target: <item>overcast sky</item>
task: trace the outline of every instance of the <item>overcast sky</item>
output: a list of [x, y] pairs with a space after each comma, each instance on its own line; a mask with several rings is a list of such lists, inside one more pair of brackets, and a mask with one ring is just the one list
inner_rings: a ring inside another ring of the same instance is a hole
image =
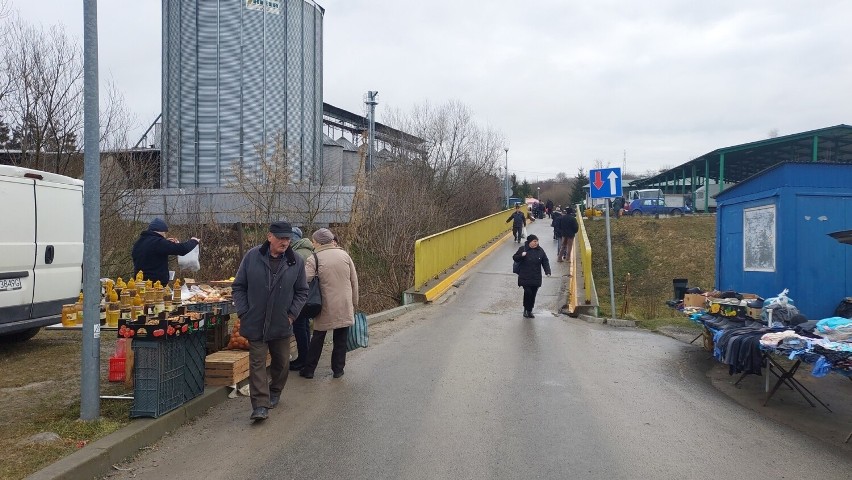
[[[715, 149], [763, 139], [775, 128], [781, 136], [852, 121], [852, 64], [844, 55], [852, 49], [852, 2], [845, 0], [762, 0], [697, 2], [682, 0], [540, 0], [535, 2], [435, 0], [320, 0], [326, 11], [324, 23], [324, 101], [361, 114], [366, 90], [379, 90], [378, 121], [384, 108], [408, 109], [417, 103], [457, 100], [469, 106], [480, 123], [502, 131], [509, 141], [509, 169], [532, 181], [548, 178], [562, 171], [573, 177], [578, 167], [593, 168], [596, 159], [619, 168], [626, 150], [628, 173], [674, 166]], [[100, 80], [113, 79], [140, 120], [140, 133], [160, 112], [161, 1], [157, 0], [99, 1]], [[82, 42], [82, 0], [10, 1], [28, 22], [63, 23], [71, 36]]]

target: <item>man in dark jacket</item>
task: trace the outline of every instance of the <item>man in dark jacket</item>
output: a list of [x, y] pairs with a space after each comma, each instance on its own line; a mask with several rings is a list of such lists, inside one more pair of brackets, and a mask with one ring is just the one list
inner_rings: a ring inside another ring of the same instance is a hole
[[551, 270], [548, 258], [544, 251], [539, 245], [538, 238], [534, 235], [529, 235], [524, 246], [520, 247], [517, 252], [513, 255], [513, 260], [520, 263], [520, 267], [518, 273], [518, 285], [522, 287], [524, 291], [523, 300], [523, 306], [524, 310], [523, 315], [526, 318], [535, 318], [532, 312], [534, 307], [537, 291], [542, 284], [542, 268], [547, 276], [551, 276]]
[[191, 251], [200, 243], [199, 239], [194, 237], [186, 242], [180, 243], [174, 238], [167, 238], [168, 226], [161, 218], [155, 218], [149, 225], [147, 230], [143, 231], [133, 247], [131, 253], [134, 266], [134, 272], [142, 271], [145, 279], [154, 282], [159, 281], [163, 285], [167, 284], [170, 280], [169, 276], [168, 259], [170, 255], [185, 255]]
[[514, 226], [512, 226], [514, 238], [517, 243], [520, 243], [522, 238], [522, 231], [526, 223], [526, 219], [521, 209], [520, 205], [516, 205], [515, 210], [510, 216], [505, 223], [512, 221]]
[[[273, 408], [278, 404], [289, 374], [290, 337], [294, 320], [298, 317], [308, 295], [308, 287], [303, 259], [289, 247], [294, 232], [288, 222], [277, 222], [270, 225], [266, 243], [249, 250], [243, 258], [232, 286], [232, 295], [240, 321], [240, 334], [250, 342], [249, 356], [250, 366], [249, 379], [252, 408], [251, 420], [260, 421], [268, 418], [268, 409]], [[267, 376], [266, 363], [267, 354], [271, 355], [271, 365]]]
[[558, 221], [562, 214], [559, 210], [554, 210], [551, 214], [552, 223], [551, 221], [551, 227], [553, 227], [553, 237], [557, 242], [557, 249], [561, 244], [561, 232], [559, 229], [559, 223]]
[[579, 229], [578, 223], [574, 215], [572, 210], [569, 210], [559, 218], [559, 230], [562, 236], [562, 240], [559, 248], [557, 261], [562, 262], [570, 259], [572, 251], [575, 236]]

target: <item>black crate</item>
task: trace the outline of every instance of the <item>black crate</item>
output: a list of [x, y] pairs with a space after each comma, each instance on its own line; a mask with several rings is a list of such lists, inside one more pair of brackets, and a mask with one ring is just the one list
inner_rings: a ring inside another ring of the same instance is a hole
[[226, 348], [230, 338], [228, 322], [229, 316], [225, 315], [219, 317], [215, 323], [207, 329], [206, 346], [207, 354], [211, 354]]
[[183, 374], [185, 398], [187, 400], [194, 398], [202, 394], [204, 390], [205, 378], [205, 368], [207, 332], [204, 330], [201, 330], [182, 336], [178, 339], [184, 344], [185, 351], [185, 355], [184, 376]]
[[218, 302], [206, 302], [185, 304], [183, 305], [187, 311], [204, 312], [214, 312], [214, 309], [219, 309], [219, 313], [228, 315], [234, 312], [235, 308], [231, 301], [222, 301]]
[[135, 339], [132, 344], [134, 355], [134, 399], [130, 414], [131, 418], [142, 417], [158, 417], [182, 405], [186, 399], [185, 374], [186, 354], [187, 350], [184, 342], [179, 339], [172, 339], [164, 341], [157, 341], [146, 339]]

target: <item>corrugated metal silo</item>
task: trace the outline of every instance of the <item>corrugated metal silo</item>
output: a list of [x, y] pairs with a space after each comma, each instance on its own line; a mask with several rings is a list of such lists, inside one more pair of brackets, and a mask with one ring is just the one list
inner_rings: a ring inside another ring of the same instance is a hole
[[261, 148], [273, 150], [276, 144], [285, 145], [296, 181], [309, 178], [322, 153], [322, 33], [323, 9], [312, 0], [219, 0], [215, 2], [196, 0], [175, 1], [163, 0], [163, 28], [162, 111], [163, 185], [169, 187], [208, 186], [226, 186], [232, 178], [231, 166], [238, 162], [245, 168], [256, 168]]
[[336, 141], [344, 147], [343, 153], [342, 176], [342, 185], [347, 186], [351, 186], [355, 185], [355, 181], [360, 167], [360, 159], [358, 149], [354, 144], [342, 136]]
[[323, 178], [321, 180], [322, 184], [332, 186], [337, 186], [342, 185], [342, 173], [344, 147], [328, 136], [323, 134], [322, 174]]

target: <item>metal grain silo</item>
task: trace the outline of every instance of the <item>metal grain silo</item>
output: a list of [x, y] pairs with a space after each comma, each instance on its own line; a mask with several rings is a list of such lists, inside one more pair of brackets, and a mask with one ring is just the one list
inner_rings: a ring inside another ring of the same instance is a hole
[[232, 178], [232, 165], [236, 162], [247, 168], [256, 168], [261, 148], [273, 149], [276, 144], [285, 146], [295, 182], [310, 177], [315, 163], [319, 165], [322, 151], [322, 25], [324, 10], [312, 0], [163, 0], [162, 139], [163, 160], [162, 185], [169, 187], [204, 187], [227, 186]]

